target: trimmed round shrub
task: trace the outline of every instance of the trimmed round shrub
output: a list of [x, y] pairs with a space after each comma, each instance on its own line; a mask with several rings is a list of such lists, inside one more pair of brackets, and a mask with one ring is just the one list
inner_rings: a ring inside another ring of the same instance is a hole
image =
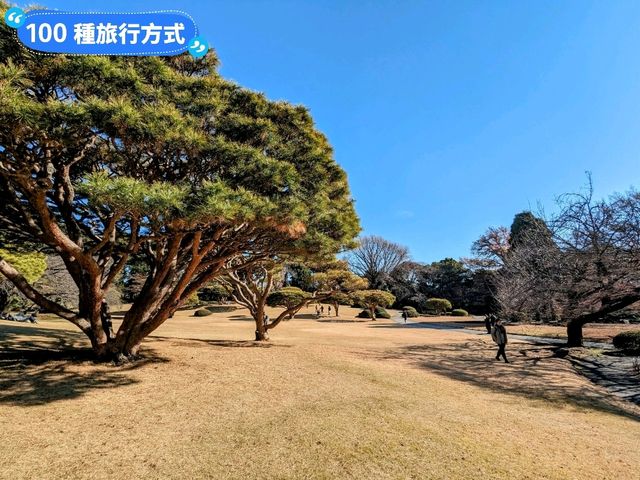
[[[376, 313], [376, 318], [390, 319], [391, 317], [389, 313], [384, 308], [380, 307], [376, 307], [375, 311]], [[371, 318], [370, 314], [368, 309], [363, 309], [357, 316], [357, 318]]]
[[469, 314], [466, 310], [462, 309], [455, 309], [451, 311], [451, 315], [454, 316], [468, 316]]
[[410, 306], [405, 306], [407, 307], [403, 307], [403, 311], [405, 311], [406, 312], [408, 317], [410, 318], [414, 318], [419, 316], [419, 314], [417, 310], [414, 307]]
[[439, 315], [444, 313], [452, 309], [452, 305], [450, 301], [446, 299], [442, 298], [429, 298], [425, 303], [425, 309], [427, 313], [432, 314]]
[[193, 316], [198, 317], [204, 317], [210, 315], [211, 313], [208, 309], [204, 308], [200, 309], [199, 309], [194, 312]]
[[307, 299], [311, 297], [311, 293], [302, 290], [296, 287], [284, 287], [271, 293], [267, 298], [267, 305], [274, 307], [281, 307], [290, 308], [295, 306]]
[[344, 306], [353, 306], [353, 300], [348, 294], [341, 292], [336, 292], [324, 300], [325, 303], [337, 303]]
[[617, 348], [628, 354], [636, 354], [640, 353], [640, 330], [634, 330], [622, 332], [613, 337], [613, 345]]
[[373, 289], [367, 290], [359, 290], [351, 293], [351, 296], [356, 304], [360, 307], [365, 308], [372, 308], [373, 306], [385, 308], [391, 306], [396, 301], [396, 297], [388, 291]]
[[204, 308], [206, 308], [210, 313], [224, 313], [236, 311], [237, 307], [233, 305], [211, 305]]

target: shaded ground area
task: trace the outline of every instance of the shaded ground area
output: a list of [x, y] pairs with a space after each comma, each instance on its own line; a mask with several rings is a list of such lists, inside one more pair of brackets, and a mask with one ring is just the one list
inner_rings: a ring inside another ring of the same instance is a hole
[[439, 345], [412, 345], [384, 353], [383, 358], [387, 359], [406, 360], [426, 370], [460, 381], [466, 382], [484, 388], [513, 395], [523, 395], [532, 399], [538, 399], [560, 404], [572, 404], [578, 407], [593, 408], [626, 416], [640, 421], [640, 409], [634, 408], [607, 395], [603, 395], [600, 389], [577, 378], [573, 378], [571, 365], [566, 361], [555, 357], [555, 348], [547, 345], [534, 345], [523, 342], [514, 342], [509, 345], [508, 352], [511, 363], [506, 364], [501, 361], [491, 361], [496, 350], [491, 344], [481, 340], [475, 340], [462, 343]]
[[595, 383], [604, 387], [615, 395], [628, 401], [640, 406], [640, 371], [636, 370], [635, 362], [640, 361], [636, 358], [627, 356], [617, 355], [613, 353], [606, 352], [599, 354], [590, 354], [578, 356], [572, 355], [570, 359], [573, 365], [584, 375]]
[[[610, 393], [627, 401], [640, 405], [640, 377], [633, 363], [639, 361], [632, 357], [626, 357], [615, 352], [611, 344], [591, 341], [585, 341], [585, 349], [574, 349], [568, 358], [577, 370], [593, 382], [607, 389]], [[472, 328], [477, 321], [469, 320], [459, 321], [452, 317], [443, 318], [444, 321], [411, 322], [405, 323], [401, 317], [395, 316], [396, 325], [408, 328], [427, 328], [439, 330], [448, 330], [462, 333], [488, 336], [485, 328]], [[546, 349], [551, 357], [555, 356], [557, 348], [564, 345], [566, 340], [561, 338], [536, 336], [519, 334], [514, 332], [523, 332], [510, 324], [507, 328], [511, 340], [517, 340], [527, 342], [534, 345], [547, 345]], [[613, 335], [612, 331], [621, 330], [610, 326], [606, 326], [608, 331]], [[626, 327], [626, 325], [618, 325], [615, 327]], [[548, 345], [556, 347], [551, 349]]]
[[134, 364], [118, 369], [106, 365], [100, 366], [93, 363], [91, 350], [87, 347], [83, 334], [70, 331], [44, 328], [23, 324], [3, 324], [0, 328], [0, 402], [18, 405], [37, 405], [80, 396], [91, 390], [123, 386], [135, 381], [124, 373], [132, 369], [140, 368], [150, 362], [160, 362], [165, 360], [150, 349], [145, 350], [145, 358]]
[[[638, 411], [632, 404], [615, 398], [576, 373], [568, 362], [552, 357], [547, 347], [514, 342], [509, 349], [512, 365], [493, 362], [494, 348], [485, 336], [442, 330], [395, 327], [391, 321], [352, 322], [356, 309], [345, 309], [339, 318], [302, 318], [284, 322], [272, 331], [272, 343], [253, 343], [251, 322], [233, 321], [221, 313], [197, 319], [181, 311], [144, 344], [145, 361], [130, 367], [99, 366], [86, 359], [85, 340], [63, 321], [43, 319], [37, 326], [0, 323], [0, 466], [0, 479], [53, 478], [217, 478], [292, 478], [575, 479], [635, 479], [640, 466]], [[42, 352], [53, 349], [52, 360]]]

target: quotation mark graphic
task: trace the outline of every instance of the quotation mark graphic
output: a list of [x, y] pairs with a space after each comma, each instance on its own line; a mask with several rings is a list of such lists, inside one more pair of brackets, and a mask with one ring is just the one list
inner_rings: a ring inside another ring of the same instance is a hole
[[208, 43], [204, 37], [199, 36], [192, 38], [188, 45], [188, 50], [191, 55], [195, 58], [201, 58], [205, 56], [209, 48]]
[[5, 15], [5, 21], [8, 26], [14, 28], [19, 28], [25, 22], [25, 18], [26, 14], [23, 10], [17, 7], [13, 7], [8, 10]]

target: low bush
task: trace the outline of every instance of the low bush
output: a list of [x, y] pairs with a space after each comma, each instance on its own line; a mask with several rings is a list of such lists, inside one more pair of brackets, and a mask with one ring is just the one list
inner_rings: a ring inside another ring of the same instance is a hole
[[440, 315], [452, 309], [452, 305], [450, 301], [446, 299], [442, 298], [429, 298], [425, 303], [425, 312], [431, 314]]
[[[385, 309], [381, 307], [378, 307], [375, 309], [376, 313], [376, 318], [390, 319], [391, 317], [389, 313]], [[368, 309], [363, 309], [357, 316], [357, 318], [371, 318], [370, 314]]]
[[236, 311], [237, 307], [233, 305], [212, 305], [205, 307], [209, 312], [214, 313], [226, 313]]
[[417, 310], [413, 307], [411, 306], [402, 307], [405, 312], [407, 312], [407, 316], [410, 318], [414, 318], [419, 316], [419, 314]]
[[208, 309], [204, 308], [203, 308], [196, 310], [193, 315], [193, 316], [198, 317], [204, 317], [210, 315], [211, 313]]
[[451, 311], [451, 315], [454, 316], [469, 316], [469, 314], [466, 310], [462, 309], [455, 309]]
[[627, 354], [636, 354], [640, 353], [640, 330], [633, 330], [629, 331], [622, 332], [613, 337], [613, 345]]

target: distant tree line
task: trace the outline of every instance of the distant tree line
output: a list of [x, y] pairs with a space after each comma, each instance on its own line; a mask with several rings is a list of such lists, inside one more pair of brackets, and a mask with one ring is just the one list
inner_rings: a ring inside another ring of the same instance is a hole
[[474, 262], [466, 262], [448, 258], [428, 264], [411, 261], [408, 248], [376, 236], [368, 236], [361, 239], [358, 247], [348, 254], [349, 263], [353, 271], [369, 280], [370, 287], [391, 292], [395, 297], [394, 307], [399, 308], [410, 306], [423, 313], [435, 313], [431, 299], [447, 299], [453, 308], [463, 309], [478, 314], [486, 313], [495, 307], [492, 289], [494, 274], [493, 269], [479, 266]]

